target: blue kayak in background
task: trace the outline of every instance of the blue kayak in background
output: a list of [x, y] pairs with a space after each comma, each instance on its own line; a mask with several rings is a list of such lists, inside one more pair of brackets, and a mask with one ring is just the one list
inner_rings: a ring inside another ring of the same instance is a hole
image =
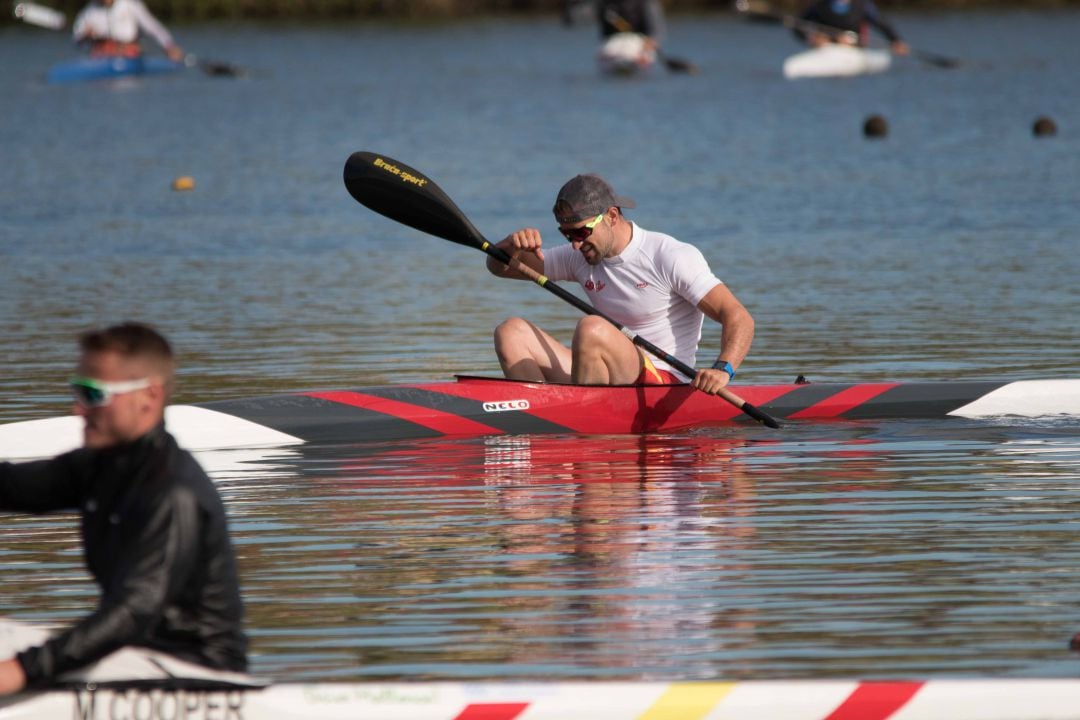
[[175, 62], [167, 58], [155, 56], [151, 57], [142, 56], [134, 57], [110, 56], [106, 57], [87, 57], [59, 63], [53, 66], [46, 75], [46, 81], [51, 84], [78, 82], [129, 76], [170, 73], [185, 67], [183, 63]]

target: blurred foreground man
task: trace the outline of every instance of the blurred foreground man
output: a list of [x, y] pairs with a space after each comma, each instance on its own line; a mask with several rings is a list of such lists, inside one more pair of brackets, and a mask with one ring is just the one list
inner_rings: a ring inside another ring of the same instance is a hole
[[0, 509], [33, 513], [79, 511], [86, 566], [102, 592], [97, 608], [80, 622], [39, 644], [0, 661], [0, 695], [46, 686], [68, 673], [108, 662], [123, 649], [125, 659], [144, 657], [155, 667], [160, 656], [212, 670], [244, 671], [247, 665], [243, 615], [234, 554], [229, 538], [224, 507], [214, 485], [189, 452], [181, 449], [164, 427], [164, 412], [174, 380], [175, 361], [168, 341], [147, 325], [127, 323], [82, 334], [76, 376], [71, 379], [75, 413], [85, 420], [83, 447], [52, 459], [18, 464], [0, 463]]

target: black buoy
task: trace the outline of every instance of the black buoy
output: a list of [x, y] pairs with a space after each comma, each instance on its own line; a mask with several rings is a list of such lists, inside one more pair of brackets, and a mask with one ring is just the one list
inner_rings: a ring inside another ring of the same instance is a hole
[[1057, 131], [1056, 123], [1050, 118], [1045, 116], [1041, 116], [1036, 119], [1033, 125], [1032, 131], [1034, 136], [1038, 137], [1055, 135]]
[[865, 137], [870, 138], [885, 138], [888, 134], [888, 124], [883, 116], [875, 114], [866, 118], [863, 125], [863, 132]]

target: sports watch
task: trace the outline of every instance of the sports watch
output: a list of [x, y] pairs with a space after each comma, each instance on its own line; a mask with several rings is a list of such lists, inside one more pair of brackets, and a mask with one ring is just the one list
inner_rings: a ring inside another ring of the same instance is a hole
[[728, 373], [730, 379], [734, 379], [736, 373], [730, 362], [721, 359], [712, 364], [712, 369], [719, 369]]

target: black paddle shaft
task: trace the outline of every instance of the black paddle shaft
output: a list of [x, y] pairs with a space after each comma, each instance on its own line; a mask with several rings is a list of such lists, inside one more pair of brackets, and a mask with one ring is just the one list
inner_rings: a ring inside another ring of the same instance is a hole
[[[697, 370], [657, 347], [523, 263], [518, 262], [502, 249], [487, 241], [443, 190], [422, 173], [388, 156], [362, 151], [353, 153], [347, 160], [344, 170], [344, 184], [354, 199], [379, 214], [425, 233], [481, 250], [501, 263], [514, 267], [545, 289], [587, 314], [599, 316], [613, 325], [636, 345], [664, 361], [691, 378], [697, 376]], [[725, 398], [749, 416], [769, 427], [780, 428], [779, 423], [769, 415], [729, 391]]]

